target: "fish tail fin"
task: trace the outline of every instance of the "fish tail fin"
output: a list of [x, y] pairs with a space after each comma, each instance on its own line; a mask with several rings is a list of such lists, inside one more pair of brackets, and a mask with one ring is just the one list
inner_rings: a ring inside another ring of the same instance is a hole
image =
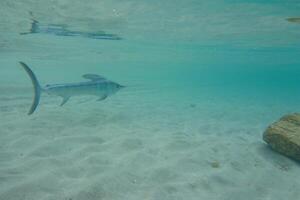
[[27, 73], [29, 76], [32, 82], [34, 90], [34, 98], [30, 109], [28, 113], [28, 115], [31, 115], [36, 109], [39, 103], [40, 99], [41, 92], [42, 90], [38, 81], [35, 75], [31, 69], [23, 62], [19, 62], [23, 68]]

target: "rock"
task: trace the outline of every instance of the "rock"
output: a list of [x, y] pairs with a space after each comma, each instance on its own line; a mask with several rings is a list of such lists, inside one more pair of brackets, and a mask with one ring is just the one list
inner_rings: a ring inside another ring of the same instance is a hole
[[264, 141], [268, 143], [271, 147], [274, 150], [286, 156], [296, 160], [300, 162], [300, 115], [299, 113], [295, 113], [293, 114], [287, 115], [283, 117], [278, 121], [268, 127], [264, 133], [263, 136]]
[[300, 23], [300, 17], [290, 17], [292, 18], [287, 18], [286, 20], [293, 23]]
[[211, 167], [214, 168], [220, 168], [220, 162], [218, 161], [212, 161], [214, 162], [210, 162]]

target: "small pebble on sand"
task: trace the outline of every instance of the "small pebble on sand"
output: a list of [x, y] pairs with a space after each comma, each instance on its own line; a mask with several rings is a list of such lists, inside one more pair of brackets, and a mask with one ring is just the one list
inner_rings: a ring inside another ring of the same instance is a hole
[[191, 109], [192, 108], [195, 108], [196, 106], [196, 104], [190, 104]]
[[220, 168], [220, 164], [219, 161], [213, 161], [211, 162], [210, 163], [211, 167], [214, 168]]

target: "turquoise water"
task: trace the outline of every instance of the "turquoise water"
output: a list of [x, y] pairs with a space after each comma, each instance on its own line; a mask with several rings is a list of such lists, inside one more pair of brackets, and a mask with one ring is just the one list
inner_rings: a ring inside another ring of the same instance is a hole
[[[299, 199], [300, 170], [299, 164], [270, 150], [261, 138], [267, 126], [286, 114], [300, 111], [299, 79], [300, 75], [300, 23], [286, 21], [290, 17], [299, 17], [300, 3], [293, 1], [249, 1], [245, 0], [229, 1], [191, 1], [160, 1], [110, 0], [85, 2], [66, 0], [38, 1], [0, 1], [0, 70], [0, 200], [39, 199], [55, 200], [142, 199], [156, 200], [181, 199], [210, 199], [214, 200], [255, 199]], [[128, 87], [98, 103], [97, 97], [89, 96], [72, 97], [63, 107], [59, 106], [62, 98], [43, 94], [39, 106], [33, 115], [27, 116], [33, 97], [32, 85], [29, 78], [19, 65], [19, 61], [26, 62], [34, 72], [42, 85], [83, 81], [82, 74], [93, 73], [101, 75]], [[68, 29], [79, 32], [98, 33], [102, 31], [120, 36], [123, 40], [107, 40], [39, 33], [19, 35], [30, 30], [33, 18], [43, 24], [57, 24], [68, 25]]]

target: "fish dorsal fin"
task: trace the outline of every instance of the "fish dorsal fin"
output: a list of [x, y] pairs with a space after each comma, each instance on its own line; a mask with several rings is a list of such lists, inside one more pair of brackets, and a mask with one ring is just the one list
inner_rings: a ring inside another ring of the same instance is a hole
[[84, 74], [82, 77], [86, 79], [89, 79], [93, 81], [106, 80], [106, 78], [102, 76], [95, 74]]

